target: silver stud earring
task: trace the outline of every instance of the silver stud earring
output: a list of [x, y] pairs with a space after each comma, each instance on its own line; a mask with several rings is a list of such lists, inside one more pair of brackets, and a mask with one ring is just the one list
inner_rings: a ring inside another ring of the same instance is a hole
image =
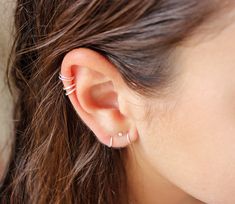
[[[127, 131], [126, 136], [127, 140], [130, 145], [131, 143], [131, 139], [130, 141], [129, 133]], [[123, 134], [124, 133], [120, 132], [119, 131], [118, 136], [123, 136]]]
[[[130, 139], [128, 131], [126, 135], [126, 137], [129, 145], [130, 143], [131, 145], [131, 140]], [[112, 147], [113, 139], [112, 135], [111, 137], [110, 135], [110, 140], [109, 147]], [[119, 132], [117, 135], [119, 136], [117, 137], [122, 137], [123, 136], [123, 132]]]
[[122, 131], [121, 133], [120, 131], [118, 134], [119, 137], [122, 137], [123, 135]]
[[[71, 85], [70, 85], [66, 87], [65, 87], [62, 89], [66, 91], [65, 96], [66, 94], [66, 96], [70, 94], [76, 90], [75, 86], [77, 85], [73, 84]], [[72, 81], [74, 78], [74, 76], [69, 77], [65, 76], [63, 76], [60, 72], [59, 77], [59, 79], [63, 81]]]
[[[128, 143], [131, 144], [131, 140], [130, 139], [128, 131], [126, 135]], [[120, 137], [122, 137], [123, 136], [123, 132], [119, 132], [118, 135]]]

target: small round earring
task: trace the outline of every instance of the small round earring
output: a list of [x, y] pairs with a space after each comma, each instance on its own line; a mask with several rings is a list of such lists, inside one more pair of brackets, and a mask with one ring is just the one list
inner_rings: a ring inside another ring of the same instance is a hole
[[[126, 135], [126, 137], [129, 145], [130, 143], [131, 145], [131, 142], [130, 137], [128, 131]], [[109, 147], [112, 147], [113, 143], [113, 138], [114, 137], [110, 136], [110, 140]], [[122, 137], [123, 136], [123, 132], [119, 132], [117, 135], [119, 136], [117, 137]]]
[[123, 135], [122, 131], [121, 133], [120, 131], [118, 134], [119, 137], [122, 137]]
[[[131, 140], [130, 139], [128, 131], [126, 135], [128, 143], [131, 144]], [[123, 136], [123, 134], [124, 133], [120, 132], [119, 131], [118, 136], [122, 137], [120, 136]]]

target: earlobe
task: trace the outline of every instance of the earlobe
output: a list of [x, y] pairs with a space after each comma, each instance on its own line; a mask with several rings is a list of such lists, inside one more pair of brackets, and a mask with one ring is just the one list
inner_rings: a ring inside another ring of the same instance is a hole
[[127, 146], [131, 141], [133, 142], [136, 138], [134, 128], [132, 120], [125, 115], [124, 116], [120, 110], [119, 98], [122, 97], [119, 87], [123, 87], [122, 86], [119, 74], [116, 68], [105, 58], [100, 54], [92, 50], [85, 48], [78, 48], [67, 53], [64, 58], [61, 67], [61, 74], [59, 78], [63, 82], [65, 93], [69, 98], [75, 110], [83, 121], [94, 133], [99, 141], [107, 146], [117, 147], [118, 148]]

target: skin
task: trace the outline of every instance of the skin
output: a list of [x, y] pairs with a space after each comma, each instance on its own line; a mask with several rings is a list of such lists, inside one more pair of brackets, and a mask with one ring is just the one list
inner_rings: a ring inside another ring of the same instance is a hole
[[[128, 87], [122, 79], [117, 69], [105, 58], [95, 51], [85, 48], [74, 49], [65, 55], [61, 68], [62, 74], [66, 76], [75, 76], [76, 91], [68, 96], [73, 106], [81, 118], [95, 134], [100, 142], [108, 146], [110, 141], [110, 136], [113, 135], [113, 148], [126, 148], [123, 152], [128, 178], [128, 194], [132, 203], [139, 204], [154, 204], [158, 203], [181, 204], [207, 203], [212, 204], [230, 204], [235, 203], [235, 152], [235, 53], [235, 19], [229, 23], [227, 19], [231, 19], [231, 15], [225, 15], [217, 21], [227, 26], [212, 37], [199, 41], [199, 35], [194, 35], [191, 39], [175, 49], [174, 56], [172, 60], [178, 73], [170, 93], [162, 98], [147, 98], [141, 97]], [[125, 136], [121, 137], [116, 136], [119, 131], [129, 132], [132, 143], [130, 146]], [[72, 82], [63, 82], [66, 87]], [[206, 32], [214, 33], [213, 29]], [[150, 113], [146, 114], [148, 109]]]

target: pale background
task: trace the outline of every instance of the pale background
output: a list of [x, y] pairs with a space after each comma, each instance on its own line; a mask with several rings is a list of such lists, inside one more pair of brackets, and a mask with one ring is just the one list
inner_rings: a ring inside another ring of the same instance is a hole
[[12, 26], [13, 22], [13, 14], [15, 2], [17, 0], [0, 0], [0, 24], [1, 28], [0, 33], [0, 151], [0, 176], [1, 176], [3, 168], [3, 166], [5, 166], [8, 156], [8, 149], [6, 143], [7, 139], [9, 138], [12, 133], [12, 100], [9, 93], [6, 85], [4, 80], [4, 76], [6, 67], [6, 61], [10, 50], [10, 46], [12, 42], [12, 34], [13, 30]]

